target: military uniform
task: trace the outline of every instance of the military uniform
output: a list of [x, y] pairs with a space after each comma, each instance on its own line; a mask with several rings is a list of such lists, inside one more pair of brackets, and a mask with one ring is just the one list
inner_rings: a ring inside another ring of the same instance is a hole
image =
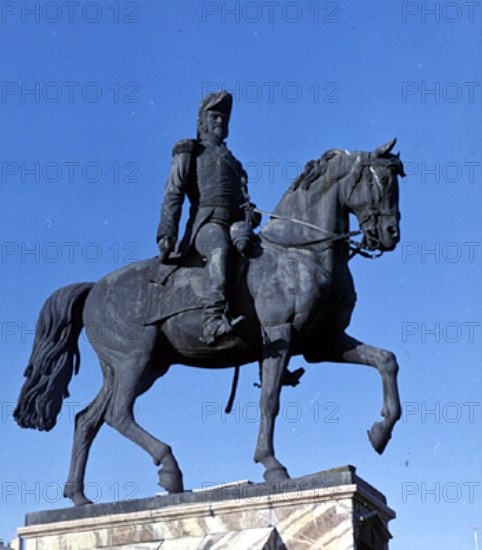
[[245, 219], [244, 207], [248, 201], [247, 190], [247, 176], [241, 164], [223, 144], [219, 146], [204, 144], [197, 140], [184, 140], [177, 143], [173, 149], [173, 162], [164, 193], [160, 222], [157, 233], [157, 242], [164, 236], [169, 236], [176, 240], [178, 236], [178, 227], [185, 195], [189, 199], [191, 206], [185, 233], [179, 248], [181, 255], [185, 255], [194, 242], [200, 228], [207, 222], [219, 224], [228, 231], [231, 224]]

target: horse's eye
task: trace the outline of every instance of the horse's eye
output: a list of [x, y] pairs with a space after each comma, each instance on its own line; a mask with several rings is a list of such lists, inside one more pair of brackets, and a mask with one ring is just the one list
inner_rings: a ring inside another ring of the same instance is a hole
[[379, 174], [379, 180], [382, 186], [386, 187], [387, 186], [388, 186], [391, 180], [391, 174], [388, 174], [384, 172], [381, 173], [383, 174]]

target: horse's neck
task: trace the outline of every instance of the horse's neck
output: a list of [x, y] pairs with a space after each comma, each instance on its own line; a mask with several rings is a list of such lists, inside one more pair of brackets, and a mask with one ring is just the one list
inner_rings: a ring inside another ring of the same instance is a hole
[[287, 191], [274, 210], [275, 215], [263, 229], [260, 233], [266, 237], [279, 236], [286, 233], [285, 242], [290, 237], [301, 244], [344, 233], [348, 230], [348, 218], [339, 200], [338, 184], [332, 184], [329, 189], [319, 191], [319, 187], [307, 190]]
[[[262, 231], [261, 235], [271, 241], [287, 245], [299, 245], [319, 253], [319, 257], [325, 271], [334, 274], [341, 269], [343, 262], [346, 266], [347, 257], [345, 244], [340, 242], [329, 243], [320, 241], [324, 239], [328, 239], [348, 231], [348, 215], [340, 201], [339, 184], [336, 183], [325, 189], [315, 184], [308, 190], [297, 189], [286, 193], [276, 208], [274, 213], [282, 219], [272, 219]], [[316, 229], [297, 223], [299, 220], [320, 229]], [[294, 221], [286, 221], [290, 219]]]
[[339, 204], [340, 200], [339, 196], [340, 182], [330, 183], [327, 184], [317, 181], [312, 183], [309, 189], [302, 189], [301, 186], [294, 191], [290, 191], [286, 192], [276, 207], [274, 213], [287, 217], [290, 217], [302, 220], [332, 232], [336, 233], [339, 215]]

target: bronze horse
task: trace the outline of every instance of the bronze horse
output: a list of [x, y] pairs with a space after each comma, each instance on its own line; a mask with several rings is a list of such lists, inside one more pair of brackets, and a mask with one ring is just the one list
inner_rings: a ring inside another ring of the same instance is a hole
[[[50, 296], [40, 312], [33, 349], [14, 416], [20, 426], [48, 430], [54, 426], [73, 373], [79, 370], [78, 338], [83, 326], [102, 328], [102, 337], [90, 340], [99, 357], [103, 373], [103, 385], [92, 403], [77, 415], [70, 470], [64, 493], [76, 505], [90, 503], [84, 493], [84, 475], [90, 447], [104, 421], [148, 452], [159, 468], [159, 484], [171, 493], [183, 491], [182, 475], [170, 446], [154, 437], [137, 424], [133, 414], [134, 401], [174, 364], [208, 368], [226, 368], [259, 361], [261, 376], [261, 419], [254, 460], [263, 464], [266, 481], [277, 481], [289, 478], [286, 468], [275, 457], [273, 442], [274, 425], [279, 409], [280, 390], [290, 357], [302, 354], [308, 363], [325, 361], [364, 364], [377, 368], [383, 383], [382, 420], [374, 423], [367, 434], [376, 452], [382, 453], [401, 414], [397, 383], [398, 366], [394, 354], [365, 344], [345, 334], [355, 303], [354, 283], [348, 266], [350, 252], [349, 213], [354, 213], [360, 225], [365, 251], [392, 251], [399, 240], [398, 175], [404, 175], [400, 157], [391, 153], [395, 139], [370, 153], [329, 150], [318, 160], [309, 162], [281, 199], [270, 220], [258, 235], [258, 241], [249, 258], [236, 257], [233, 279], [237, 290], [230, 295], [230, 308], [235, 315], [242, 315], [247, 319], [236, 327], [236, 334], [214, 347], [201, 342], [201, 311], [198, 306], [185, 307], [157, 323], [146, 324], [149, 276], [159, 263], [157, 258], [128, 265], [97, 282], [76, 284], [59, 289]], [[202, 286], [202, 266], [180, 268], [169, 275], [188, 294]], [[136, 327], [135, 338], [119, 338], [119, 323], [127, 329]]]

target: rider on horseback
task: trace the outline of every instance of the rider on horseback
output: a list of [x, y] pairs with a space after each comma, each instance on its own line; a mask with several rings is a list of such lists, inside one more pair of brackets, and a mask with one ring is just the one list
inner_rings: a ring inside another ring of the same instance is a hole
[[260, 217], [254, 214], [247, 190], [247, 175], [241, 164], [228, 149], [224, 141], [228, 134], [228, 126], [232, 105], [232, 95], [225, 91], [208, 94], [201, 102], [197, 125], [197, 139], [178, 141], [173, 150], [173, 162], [165, 189], [157, 238], [161, 262], [165, 263], [176, 244], [180, 216], [185, 194], [191, 203], [190, 214], [185, 233], [179, 247], [182, 257], [193, 247], [206, 261], [203, 297], [203, 342], [213, 345], [219, 337], [232, 331], [234, 326], [244, 318], [229, 319], [227, 312], [226, 289], [228, 256], [231, 248], [230, 225], [239, 221], [244, 228], [243, 236], [235, 241], [236, 247], [242, 253], [249, 245], [252, 229], [260, 223]]

